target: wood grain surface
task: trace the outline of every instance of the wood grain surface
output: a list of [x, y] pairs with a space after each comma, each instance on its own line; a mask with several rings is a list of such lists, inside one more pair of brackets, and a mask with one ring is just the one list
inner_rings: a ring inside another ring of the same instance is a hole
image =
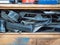
[[20, 34], [16, 33], [0, 33], [0, 45], [60, 45], [60, 34], [58, 33], [54, 34], [56, 33], [44, 33], [46, 34], [40, 33], [24, 33]]
[[0, 9], [29, 9], [36, 10], [41, 9], [45, 10], [46, 9], [55, 10], [59, 10], [60, 8], [60, 4], [56, 5], [46, 5], [34, 4], [0, 4]]
[[56, 39], [52, 38], [51, 39], [49, 38], [45, 39], [47, 38], [43, 39], [38, 39], [37, 41], [37, 45], [60, 45], [60, 39]]

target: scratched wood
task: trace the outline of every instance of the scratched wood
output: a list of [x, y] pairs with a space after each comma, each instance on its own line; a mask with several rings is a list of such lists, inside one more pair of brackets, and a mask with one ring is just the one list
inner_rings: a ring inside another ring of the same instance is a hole
[[3, 33], [1, 34], [0, 32], [0, 45], [60, 45], [60, 34], [58, 33], [20, 33], [22, 34], [16, 33]]

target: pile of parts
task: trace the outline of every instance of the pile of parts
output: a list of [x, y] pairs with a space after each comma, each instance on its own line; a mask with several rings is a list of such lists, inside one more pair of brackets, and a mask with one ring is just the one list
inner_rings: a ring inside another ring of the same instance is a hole
[[10, 10], [9, 9], [8, 13], [5, 11], [1, 11], [0, 24], [0, 32], [60, 32], [60, 12], [58, 11], [43, 11], [43, 13], [39, 13], [27, 12], [22, 11], [18, 13], [14, 11]]

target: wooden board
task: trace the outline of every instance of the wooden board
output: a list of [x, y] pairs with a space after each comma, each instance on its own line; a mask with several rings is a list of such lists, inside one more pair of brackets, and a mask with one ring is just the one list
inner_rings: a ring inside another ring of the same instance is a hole
[[0, 45], [35, 45], [36, 44], [36, 40], [32, 38], [28, 38], [24, 37], [25, 38], [19, 37], [12, 38], [14, 37], [10, 38], [11, 37], [3, 38], [4, 37], [0, 38]]
[[0, 45], [60, 45], [60, 33], [0, 33]]
[[45, 38], [43, 39], [38, 39], [37, 41], [37, 45], [60, 45], [60, 39], [56, 38], [46, 38], [48, 39]]
[[34, 10], [43, 9], [43, 10], [47, 9], [56, 10], [60, 9], [60, 4], [58, 5], [45, 5], [33, 4], [0, 4], [0, 9], [30, 9]]

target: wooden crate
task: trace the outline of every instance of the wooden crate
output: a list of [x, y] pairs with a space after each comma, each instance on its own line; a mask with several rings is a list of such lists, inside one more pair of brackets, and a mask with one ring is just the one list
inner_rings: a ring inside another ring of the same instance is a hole
[[[60, 33], [0, 33], [0, 45], [23, 45], [21, 43], [23, 43], [25, 45], [25, 44], [28, 45], [60, 45]], [[30, 4], [25, 5], [27, 4], [20, 4], [22, 5], [18, 4], [0, 4], [0, 9], [8, 10], [6, 9], [10, 10], [8, 9], [14, 9], [15, 10], [16, 9], [21, 10], [21, 9], [25, 10], [29, 9], [30, 10], [60, 10], [60, 4], [58, 5], [45, 5], [33, 4], [34, 5]], [[27, 41], [24, 40], [27, 39]], [[22, 41], [23, 41], [24, 42], [22, 42]]]

